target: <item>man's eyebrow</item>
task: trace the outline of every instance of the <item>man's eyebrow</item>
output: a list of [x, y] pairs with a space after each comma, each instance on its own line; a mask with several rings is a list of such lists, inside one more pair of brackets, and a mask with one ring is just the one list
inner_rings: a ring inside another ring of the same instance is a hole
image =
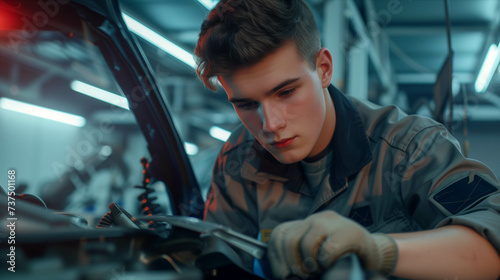
[[284, 87], [297, 81], [300, 78], [290, 78], [292, 79], [288, 79], [282, 82], [271, 90], [266, 93], [266, 96], [270, 95]]
[[250, 102], [252, 102], [255, 100], [248, 98], [233, 98], [229, 99], [229, 102], [234, 103]]
[[[279, 90], [284, 87], [295, 82], [301, 78], [290, 78], [292, 79], [288, 79], [282, 82], [278, 85], [266, 93], [265, 95], [268, 96]], [[233, 98], [229, 99], [229, 102], [233, 103], [246, 102], [252, 102], [255, 100], [248, 98]]]

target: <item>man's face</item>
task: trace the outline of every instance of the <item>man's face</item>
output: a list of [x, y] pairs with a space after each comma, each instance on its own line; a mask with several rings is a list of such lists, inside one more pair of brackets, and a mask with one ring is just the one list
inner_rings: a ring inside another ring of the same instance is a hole
[[327, 146], [333, 134], [335, 123], [334, 108], [327, 90], [331, 77], [331, 55], [327, 50], [323, 49], [319, 52], [315, 70], [307, 61], [302, 59], [293, 43], [287, 43], [275, 52], [269, 55], [257, 64], [243, 68], [228, 76], [219, 76], [220, 80], [241, 121], [265, 149], [271, 153], [277, 160], [283, 163], [293, 163], [317, 154]]

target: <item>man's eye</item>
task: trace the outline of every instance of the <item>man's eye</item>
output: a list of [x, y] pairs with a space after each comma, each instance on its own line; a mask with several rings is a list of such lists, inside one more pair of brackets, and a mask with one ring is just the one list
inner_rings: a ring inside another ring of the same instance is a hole
[[287, 97], [291, 95], [295, 90], [296, 89], [291, 89], [289, 90], [283, 91], [278, 94], [279, 97]]
[[249, 110], [257, 109], [258, 107], [258, 103], [256, 102], [247, 102], [245, 103], [238, 103], [236, 106], [238, 109]]

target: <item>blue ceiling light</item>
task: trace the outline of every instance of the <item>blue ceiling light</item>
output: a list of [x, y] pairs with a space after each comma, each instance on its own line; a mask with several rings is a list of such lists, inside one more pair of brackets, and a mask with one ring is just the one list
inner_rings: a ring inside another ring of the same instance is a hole
[[70, 85], [71, 89], [75, 91], [96, 99], [100, 100], [127, 110], [129, 110], [128, 100], [124, 97], [96, 87], [82, 82], [81, 81], [73, 80]]
[[188, 142], [184, 142], [184, 147], [188, 155], [196, 155], [199, 151], [199, 150], [198, 146], [192, 143]]
[[30, 104], [24, 102], [18, 101], [3, 97], [4, 98], [0, 98], [0, 108], [33, 116], [71, 125], [78, 127], [83, 127], [86, 123], [86, 119], [80, 116], [67, 113], [43, 107]]
[[129, 29], [134, 33], [152, 44], [183, 62], [195, 70], [196, 64], [193, 55], [165, 38], [146, 26], [125, 13], [122, 13], [125, 22]]
[[228, 139], [231, 133], [230, 132], [226, 130], [216, 126], [212, 126], [209, 130], [209, 132], [210, 136], [216, 139], [220, 140], [224, 142]]
[[209, 10], [213, 9], [218, 2], [218, 0], [198, 0], [198, 2], [202, 4], [204, 6]]
[[485, 92], [489, 85], [498, 65], [499, 65], [500, 56], [498, 52], [498, 45], [492, 44], [488, 50], [487, 54], [479, 72], [478, 76], [475, 82], [475, 88], [476, 92], [480, 93]]

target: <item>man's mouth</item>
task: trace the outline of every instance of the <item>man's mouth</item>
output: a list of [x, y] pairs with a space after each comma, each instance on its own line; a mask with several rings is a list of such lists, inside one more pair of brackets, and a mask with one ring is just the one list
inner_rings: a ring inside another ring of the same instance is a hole
[[290, 137], [292, 138], [288, 138], [278, 141], [276, 141], [270, 144], [279, 149], [287, 147], [292, 144], [296, 137]]

